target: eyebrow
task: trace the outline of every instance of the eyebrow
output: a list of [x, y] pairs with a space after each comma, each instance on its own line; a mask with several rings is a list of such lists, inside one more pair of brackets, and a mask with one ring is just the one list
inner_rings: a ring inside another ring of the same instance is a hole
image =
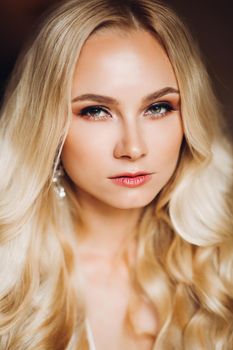
[[[83, 94], [81, 95], [76, 97], [72, 99], [72, 103], [80, 101], [85, 101], [89, 100], [101, 103], [106, 103], [116, 105], [120, 104], [117, 100], [111, 97], [102, 95], [92, 94]], [[143, 103], [147, 103], [151, 101], [152, 100], [159, 98], [168, 94], [174, 93], [179, 94], [179, 90], [176, 89], [172, 87], [165, 87], [150, 94], [144, 97], [142, 100]]]

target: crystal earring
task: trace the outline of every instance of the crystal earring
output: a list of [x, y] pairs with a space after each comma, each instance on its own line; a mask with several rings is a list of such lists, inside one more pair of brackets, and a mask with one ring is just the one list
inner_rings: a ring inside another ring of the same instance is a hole
[[54, 185], [54, 190], [57, 195], [60, 199], [64, 198], [66, 195], [65, 189], [64, 188], [61, 184], [61, 179], [64, 174], [64, 170], [61, 163], [59, 163], [52, 179], [52, 181]]

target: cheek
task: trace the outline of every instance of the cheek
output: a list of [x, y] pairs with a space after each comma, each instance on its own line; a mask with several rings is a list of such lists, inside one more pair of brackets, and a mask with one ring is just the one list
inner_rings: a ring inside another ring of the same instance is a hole
[[176, 165], [179, 155], [179, 153], [183, 137], [183, 132], [181, 123], [179, 117], [171, 122], [170, 125], [164, 125], [163, 129], [157, 131], [155, 134], [153, 146], [153, 153], [157, 160], [158, 171], [162, 171], [169, 172], [173, 171]]
[[[107, 134], [99, 133], [98, 130], [92, 130], [92, 128], [86, 128], [74, 123], [70, 129], [64, 144], [61, 156], [62, 161], [65, 168], [68, 174], [72, 177], [72, 174], [76, 173], [85, 172], [85, 170], [93, 168], [93, 167], [97, 168], [107, 150], [106, 145], [106, 140]], [[78, 166], [78, 172], [76, 171]]]

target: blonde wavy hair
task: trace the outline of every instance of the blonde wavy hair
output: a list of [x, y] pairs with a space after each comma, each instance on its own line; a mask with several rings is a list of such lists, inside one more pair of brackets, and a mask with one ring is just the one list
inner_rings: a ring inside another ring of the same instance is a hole
[[222, 116], [212, 90], [208, 76], [193, 40], [181, 22], [171, 10], [159, 2], [151, 0], [71, 0], [63, 3], [48, 16], [34, 40], [21, 58], [13, 73], [6, 95], [0, 119], [0, 285], [0, 348], [11, 350], [80, 349], [88, 349], [85, 325], [85, 310], [81, 294], [73, 287], [72, 274], [75, 266], [69, 238], [75, 233], [74, 222], [77, 217], [77, 199], [74, 195], [71, 181], [65, 176], [62, 182], [68, 195], [61, 202], [57, 198], [52, 185], [53, 176], [71, 120], [71, 90], [74, 68], [81, 49], [88, 37], [100, 29], [115, 28], [126, 30], [143, 29], [153, 34], [166, 51], [175, 72], [181, 95], [181, 108], [184, 131], [184, 138], [177, 167], [172, 177], [156, 198], [144, 210], [139, 223], [137, 238], [137, 257], [134, 272], [135, 284], [155, 308], [159, 321], [159, 328], [152, 349], [227, 350], [233, 349], [233, 233], [232, 210], [232, 148], [223, 133]]

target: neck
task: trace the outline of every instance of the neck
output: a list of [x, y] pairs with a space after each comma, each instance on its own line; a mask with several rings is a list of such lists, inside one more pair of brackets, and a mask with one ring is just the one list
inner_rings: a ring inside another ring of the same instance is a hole
[[126, 245], [131, 241], [133, 242], [137, 231], [138, 222], [142, 212], [142, 208], [125, 209], [113, 208], [99, 201], [92, 197], [85, 199], [83, 195], [79, 200], [79, 216], [81, 219], [77, 225], [77, 236], [79, 247], [81, 250], [93, 255], [112, 260], [116, 260], [119, 256]]

